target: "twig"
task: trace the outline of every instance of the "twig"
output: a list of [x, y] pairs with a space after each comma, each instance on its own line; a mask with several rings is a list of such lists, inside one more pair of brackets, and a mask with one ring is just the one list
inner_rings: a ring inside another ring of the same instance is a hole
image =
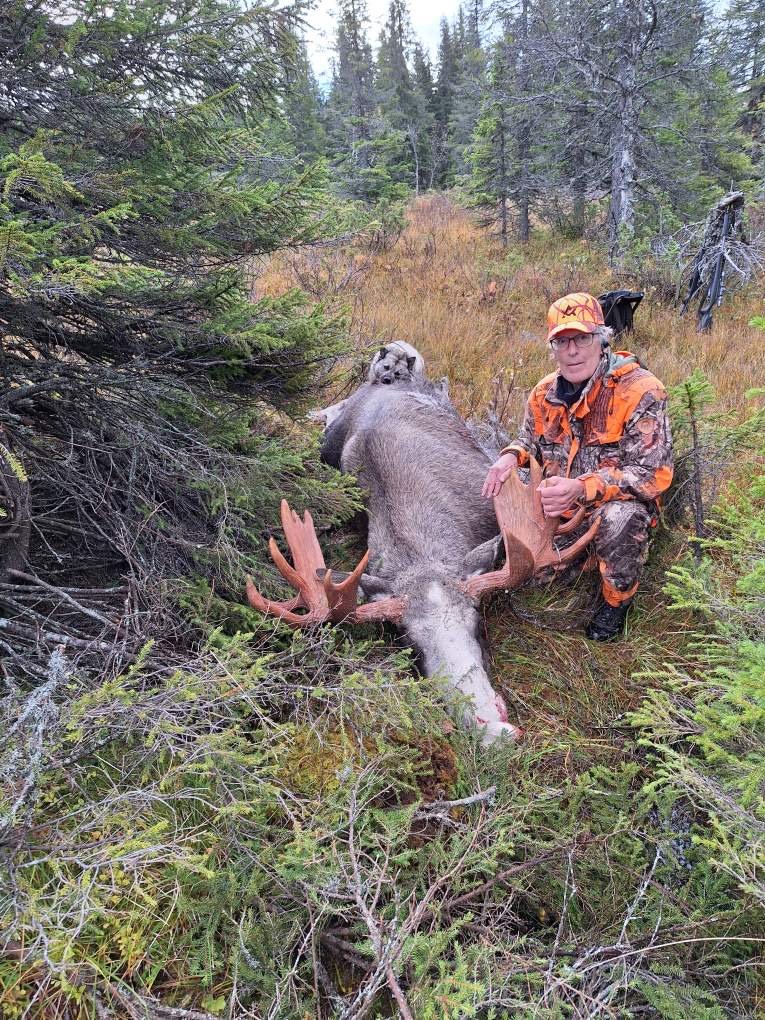
[[115, 622], [108, 619], [99, 613], [82, 605], [63, 589], [50, 584], [35, 576], [16, 569], [9, 569], [8, 574], [21, 579], [56, 594], [73, 607], [85, 615], [95, 620], [105, 626], [113, 629], [118, 626]]
[[414, 812], [414, 819], [428, 818], [432, 813], [442, 813], [459, 807], [470, 806], [479, 803], [492, 803], [496, 795], [496, 787], [492, 786], [471, 796], [454, 800], [446, 800], [429, 802], [424, 804]]

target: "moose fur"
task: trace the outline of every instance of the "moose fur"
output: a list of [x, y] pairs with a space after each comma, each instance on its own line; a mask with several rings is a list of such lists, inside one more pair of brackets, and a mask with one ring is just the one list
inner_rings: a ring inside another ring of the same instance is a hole
[[402, 598], [406, 604], [400, 626], [417, 651], [426, 674], [442, 673], [450, 679], [455, 689], [473, 701], [474, 711], [467, 713], [488, 741], [518, 732], [508, 721], [504, 700], [492, 689], [485, 667], [481, 643], [481, 621], [476, 602], [459, 583], [491, 568], [500, 545], [497, 521], [492, 503], [481, 496], [482, 485], [491, 462], [490, 457], [482, 450], [441, 387], [420, 379], [394, 386], [364, 385], [350, 398], [325, 434], [321, 458], [343, 471], [355, 473], [367, 495], [370, 560], [368, 570], [361, 578], [361, 587], [367, 599]]

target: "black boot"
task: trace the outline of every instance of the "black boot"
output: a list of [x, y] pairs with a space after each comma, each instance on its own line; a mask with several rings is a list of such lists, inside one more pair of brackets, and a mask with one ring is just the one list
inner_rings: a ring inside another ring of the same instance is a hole
[[629, 600], [616, 607], [604, 601], [597, 609], [586, 629], [585, 633], [588, 638], [595, 641], [607, 641], [615, 639], [622, 633], [629, 608], [632, 600]]

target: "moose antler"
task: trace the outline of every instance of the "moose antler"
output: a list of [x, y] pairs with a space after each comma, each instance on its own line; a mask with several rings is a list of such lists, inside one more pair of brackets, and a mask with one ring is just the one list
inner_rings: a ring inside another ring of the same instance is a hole
[[[389, 598], [357, 606], [357, 596], [360, 579], [369, 559], [368, 551], [353, 571], [342, 582], [334, 583], [331, 571], [326, 568], [310, 512], [306, 511], [302, 520], [289, 506], [286, 500], [281, 501], [281, 519], [286, 540], [292, 556], [294, 567], [289, 564], [279, 549], [273, 537], [269, 540], [269, 552], [279, 572], [299, 592], [297, 596], [284, 602], [277, 602], [265, 598], [259, 593], [250, 575], [246, 581], [247, 598], [251, 606], [265, 614], [275, 615], [292, 626], [301, 627], [328, 620], [335, 622], [346, 621], [359, 623], [375, 620], [400, 621], [406, 605], [405, 598]], [[304, 608], [307, 612], [295, 612]]]
[[529, 458], [530, 479], [528, 485], [522, 482], [516, 469], [513, 469], [494, 500], [495, 512], [504, 541], [506, 557], [504, 566], [499, 570], [468, 579], [460, 585], [466, 593], [477, 598], [491, 590], [517, 587], [544, 567], [564, 565], [574, 559], [590, 542], [598, 529], [600, 521], [596, 520], [580, 538], [563, 550], [557, 550], [553, 541], [556, 534], [567, 534], [579, 526], [585, 514], [585, 508], [581, 506], [570, 520], [561, 525], [559, 518], [545, 517], [538, 489], [542, 479], [542, 469], [534, 458]]

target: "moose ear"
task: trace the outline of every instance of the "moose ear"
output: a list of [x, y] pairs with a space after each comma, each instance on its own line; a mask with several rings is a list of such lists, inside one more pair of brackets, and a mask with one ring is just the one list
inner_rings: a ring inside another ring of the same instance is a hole
[[410, 372], [412, 372], [417, 360], [415, 356], [407, 356], [407, 365]]
[[381, 346], [379, 350], [379, 357], [384, 358], [387, 356], [388, 350], [386, 346]]
[[494, 567], [498, 559], [500, 551], [503, 547], [503, 540], [501, 534], [476, 547], [466, 554], [463, 562], [462, 577], [466, 579], [484, 574]]

